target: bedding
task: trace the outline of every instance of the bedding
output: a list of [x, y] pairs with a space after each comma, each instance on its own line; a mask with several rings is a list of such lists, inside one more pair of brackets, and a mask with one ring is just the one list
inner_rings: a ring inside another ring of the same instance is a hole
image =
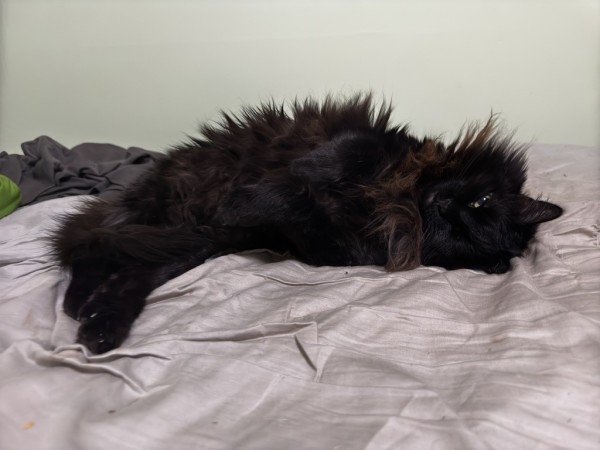
[[456, 449], [599, 449], [600, 438], [600, 150], [574, 146], [534, 145], [530, 151], [529, 193], [542, 194], [565, 208], [563, 217], [540, 226], [539, 235], [524, 258], [513, 260], [513, 270], [503, 275], [489, 275], [468, 270], [449, 271], [425, 266], [408, 272], [388, 273], [377, 267], [313, 267], [261, 250], [217, 257], [156, 289], [123, 346], [98, 356], [73, 343], [78, 324], [60, 311], [69, 277], [50, 258], [45, 239], [59, 214], [76, 210], [86, 196], [57, 198], [22, 207], [0, 221], [0, 449], [386, 449], [415, 448]]
[[125, 148], [110, 144], [84, 143], [70, 149], [47, 136], [41, 136], [33, 140], [23, 143], [21, 147], [23, 154], [10, 154], [6, 152], [0, 152], [0, 173], [19, 185], [21, 193], [20, 205], [24, 206], [51, 199], [74, 195], [90, 194], [106, 199], [116, 196], [132, 181], [153, 165], [163, 154], [135, 147]]

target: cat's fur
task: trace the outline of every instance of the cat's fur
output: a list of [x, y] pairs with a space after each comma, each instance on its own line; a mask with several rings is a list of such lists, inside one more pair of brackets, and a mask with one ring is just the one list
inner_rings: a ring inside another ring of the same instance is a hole
[[256, 108], [246, 108], [237, 116], [224, 114], [221, 124], [203, 126], [202, 137], [176, 147], [145, 176], [124, 192], [120, 201], [108, 203], [97, 200], [88, 203], [81, 211], [64, 218], [52, 241], [59, 262], [73, 273], [64, 301], [64, 312], [81, 322], [77, 340], [94, 352], [104, 352], [120, 345], [143, 308], [147, 295], [159, 285], [222, 252], [265, 247], [287, 253], [311, 265], [380, 265], [394, 271], [412, 269], [421, 264], [441, 266], [449, 269], [468, 268], [501, 274], [510, 268], [510, 258], [521, 255], [540, 223], [560, 216], [561, 207], [525, 196], [521, 191], [526, 178], [524, 150], [496, 132], [493, 117], [483, 127], [471, 126], [446, 147], [440, 139], [417, 139], [404, 128], [389, 125], [391, 109], [387, 106], [375, 107], [369, 95], [358, 95], [351, 98], [297, 101], [287, 107], [270, 102]]

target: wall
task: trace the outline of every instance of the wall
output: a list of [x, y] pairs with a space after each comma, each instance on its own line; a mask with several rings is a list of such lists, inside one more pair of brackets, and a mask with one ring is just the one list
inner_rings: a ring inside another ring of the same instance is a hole
[[491, 110], [502, 113], [509, 128], [517, 128], [518, 140], [600, 146], [599, 125], [600, 35], [600, 2], [596, 0], [476, 0], [361, 1], [355, 0], [224, 0], [220, 1], [146, 0], [0, 0], [0, 149], [16, 153], [20, 143], [44, 133], [70, 146], [88, 140], [160, 149], [181, 140], [194, 131], [199, 121], [215, 119], [219, 109], [236, 109], [240, 104], [253, 103], [272, 96], [277, 99], [368, 89], [394, 99], [396, 122], [410, 122], [414, 132], [454, 135], [466, 120], [485, 119]]

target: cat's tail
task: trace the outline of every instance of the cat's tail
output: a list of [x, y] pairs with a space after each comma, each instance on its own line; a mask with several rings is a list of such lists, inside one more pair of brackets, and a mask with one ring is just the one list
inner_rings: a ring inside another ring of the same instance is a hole
[[208, 252], [212, 244], [206, 235], [181, 226], [158, 226], [127, 223], [126, 213], [116, 214], [116, 206], [95, 203], [87, 205], [81, 212], [61, 216], [58, 228], [50, 237], [50, 243], [54, 256], [63, 267], [70, 267], [74, 262], [84, 259], [107, 259], [119, 263], [141, 262], [160, 265], [187, 258], [191, 255]]

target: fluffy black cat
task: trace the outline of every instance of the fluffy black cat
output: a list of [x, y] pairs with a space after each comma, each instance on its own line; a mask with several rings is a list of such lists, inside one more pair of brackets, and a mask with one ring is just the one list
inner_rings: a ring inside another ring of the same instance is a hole
[[64, 301], [64, 312], [81, 322], [77, 340], [98, 354], [120, 346], [143, 308], [148, 294], [163, 283], [219, 254], [243, 249], [266, 248], [287, 253], [311, 265], [381, 265], [392, 271], [407, 270], [422, 264], [454, 269], [467, 268], [500, 274], [510, 269], [510, 259], [521, 255], [540, 223], [561, 216], [561, 207], [522, 194], [526, 171], [523, 149], [497, 133], [493, 117], [483, 127], [471, 126], [446, 147], [439, 139], [412, 137], [406, 129], [389, 125], [390, 106], [376, 107], [368, 94], [349, 98], [297, 101], [288, 106], [271, 103], [244, 109], [238, 116], [224, 114], [220, 124], [202, 126], [202, 137], [174, 148], [115, 202], [91, 201], [80, 212], [64, 217], [52, 241], [58, 261], [73, 273]]

